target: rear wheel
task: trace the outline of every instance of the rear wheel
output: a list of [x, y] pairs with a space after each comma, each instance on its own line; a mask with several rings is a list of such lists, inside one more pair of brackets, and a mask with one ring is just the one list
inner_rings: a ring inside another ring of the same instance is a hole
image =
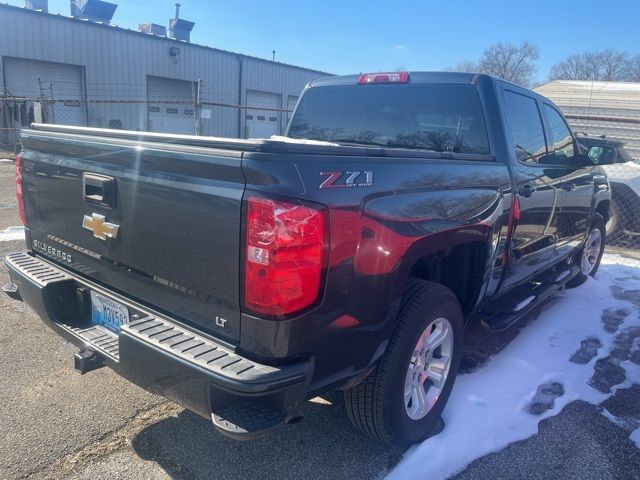
[[618, 204], [616, 200], [612, 199], [610, 207], [609, 218], [605, 226], [605, 230], [607, 238], [612, 239], [614, 235], [618, 232], [620, 225], [620, 209]]
[[440, 421], [440, 417], [451, 391], [459, 367], [463, 342], [463, 315], [458, 301], [454, 294], [444, 286], [420, 280], [412, 280], [405, 294], [396, 329], [387, 349], [376, 370], [357, 385], [345, 391], [345, 403], [349, 417], [355, 426], [367, 434], [390, 445], [408, 446], [429, 436]]
[[619, 199], [612, 198], [611, 201], [611, 205], [609, 208], [609, 219], [605, 225], [605, 231], [609, 240], [609, 243], [622, 240], [624, 233], [622, 226], [622, 219], [624, 218], [620, 210]]
[[580, 273], [567, 283], [567, 288], [573, 288], [583, 284], [589, 276], [594, 276], [598, 269], [604, 252], [606, 236], [605, 223], [601, 216], [598, 215], [594, 221], [590, 229], [584, 244], [577, 256], [575, 262], [580, 269]]

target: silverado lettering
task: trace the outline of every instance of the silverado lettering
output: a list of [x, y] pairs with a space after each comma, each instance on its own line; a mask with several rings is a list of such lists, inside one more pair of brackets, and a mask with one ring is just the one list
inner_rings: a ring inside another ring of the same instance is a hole
[[35, 250], [45, 253], [50, 256], [56, 257], [66, 262], [72, 262], [72, 258], [71, 254], [69, 254], [56, 248], [43, 243], [39, 241], [34, 239], [32, 243]]

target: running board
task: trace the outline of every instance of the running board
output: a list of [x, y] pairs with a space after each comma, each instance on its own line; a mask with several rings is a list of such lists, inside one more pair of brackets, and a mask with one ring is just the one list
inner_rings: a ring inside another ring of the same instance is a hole
[[480, 311], [483, 324], [493, 331], [500, 331], [509, 327], [534, 309], [563, 287], [581, 271], [578, 266], [572, 266], [560, 271], [555, 271], [543, 277], [537, 282], [533, 282], [524, 286], [515, 288], [492, 302]]

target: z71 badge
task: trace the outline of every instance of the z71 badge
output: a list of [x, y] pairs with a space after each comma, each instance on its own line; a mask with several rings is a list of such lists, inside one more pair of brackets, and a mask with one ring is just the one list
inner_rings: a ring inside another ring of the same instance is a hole
[[365, 187], [373, 186], [373, 171], [329, 171], [320, 173], [321, 176], [328, 177], [320, 184], [319, 189], [334, 188]]

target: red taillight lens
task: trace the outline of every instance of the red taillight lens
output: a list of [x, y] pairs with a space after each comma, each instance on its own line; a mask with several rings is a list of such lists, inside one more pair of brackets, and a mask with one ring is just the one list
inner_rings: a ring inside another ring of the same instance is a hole
[[285, 202], [271, 199], [254, 197], [247, 201], [246, 249], [244, 297], [246, 307], [253, 312], [274, 316], [285, 315], [302, 309], [314, 303], [319, 294], [323, 268], [325, 264], [325, 212], [301, 204]]
[[15, 164], [16, 193], [18, 210], [19, 216], [23, 225], [26, 225], [26, 219], [24, 207], [23, 189], [22, 168], [22, 154], [20, 154], [16, 157]]
[[384, 83], [408, 83], [409, 79], [409, 72], [396, 72], [392, 73], [372, 73], [359, 75], [358, 84], [363, 85], [367, 84]]

